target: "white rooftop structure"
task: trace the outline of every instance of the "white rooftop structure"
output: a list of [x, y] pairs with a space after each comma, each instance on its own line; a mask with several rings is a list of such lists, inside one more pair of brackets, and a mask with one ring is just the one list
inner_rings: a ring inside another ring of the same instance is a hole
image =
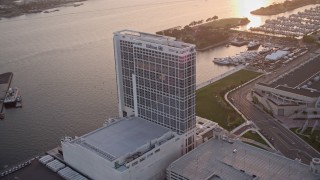
[[156, 139], [160, 137], [166, 133], [170, 132], [170, 129], [160, 126], [154, 123], [143, 120], [137, 117], [129, 118], [113, 124], [107, 127], [100, 128], [85, 135], [80, 138], [81, 143], [78, 144], [85, 147], [88, 145], [92, 146], [102, 151], [110, 156], [111, 161], [127, 154], [135, 151], [140, 147], [144, 145], [151, 140]]
[[193, 44], [186, 43], [179, 41], [176, 40], [176, 38], [167, 36], [152, 34], [137, 31], [129, 30], [121, 30], [123, 31], [118, 31], [113, 34], [117, 35], [121, 35], [128, 36], [141, 41], [153, 43], [170, 47], [178, 52], [175, 52], [180, 54], [184, 53], [184, 51], [180, 51], [183, 50], [189, 51], [189, 48], [195, 48], [195, 45]]
[[266, 151], [238, 141], [233, 142], [233, 141], [228, 142], [225, 140], [211, 139], [194, 150], [178, 159], [169, 166], [167, 170], [167, 176], [169, 180], [188, 180], [195, 179], [199, 180], [218, 179], [230, 180], [235, 179], [239, 180], [244, 179], [278, 179], [284, 180], [289, 179], [293, 180], [310, 179], [318, 179], [320, 178], [319, 174], [313, 174], [310, 167], [297, 161]]
[[66, 165], [60, 162], [60, 161], [55, 159], [55, 160], [52, 161], [46, 164], [46, 166], [54, 172], [56, 172], [64, 168], [65, 166]]
[[74, 168], [90, 178], [95, 179], [126, 179], [130, 176], [139, 179], [146, 179], [151, 177], [164, 178], [166, 167], [173, 161], [181, 156], [182, 149], [181, 144], [184, 139], [169, 129], [143, 119], [136, 117], [128, 117], [119, 119], [112, 119], [105, 123], [104, 127], [98, 129], [73, 140], [66, 138], [62, 143], [64, 160]]
[[81, 175], [77, 172], [68, 167], [66, 167], [58, 171], [58, 174], [62, 177], [67, 180], [87, 180], [87, 178]]
[[275, 61], [280, 59], [287, 55], [288, 53], [289, 55], [289, 51], [277, 50], [277, 51], [270, 54], [265, 57], [265, 60], [271, 61]]
[[53, 157], [49, 155], [46, 155], [42, 157], [38, 160], [43, 164], [46, 164], [55, 159]]

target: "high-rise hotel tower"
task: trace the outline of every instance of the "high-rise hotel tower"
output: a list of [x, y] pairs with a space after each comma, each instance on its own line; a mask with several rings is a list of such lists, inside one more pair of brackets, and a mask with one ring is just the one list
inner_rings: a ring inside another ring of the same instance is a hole
[[196, 56], [195, 45], [185, 43], [177, 41], [173, 38], [169, 37], [133, 31], [124, 30], [114, 33], [114, 47], [116, 66], [117, 82], [119, 105], [120, 116], [129, 116], [134, 115], [153, 122], [165, 127], [167, 127], [179, 134], [183, 134], [195, 128], [195, 91], [196, 85], [195, 81], [196, 69], [195, 64]]
[[92, 179], [102, 180], [107, 179], [121, 180], [126, 179], [166, 179], [166, 168], [174, 161], [194, 148], [195, 129], [195, 58], [196, 54], [194, 45], [178, 42], [173, 38], [132, 31], [125, 30], [114, 33], [114, 46], [119, 106], [120, 118], [110, 119], [105, 122], [104, 126], [75, 139], [66, 138], [61, 142], [64, 160], [72, 167]]

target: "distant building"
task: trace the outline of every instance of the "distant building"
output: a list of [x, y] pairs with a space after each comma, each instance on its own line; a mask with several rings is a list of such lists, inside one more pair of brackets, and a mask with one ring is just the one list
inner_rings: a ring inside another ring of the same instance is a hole
[[167, 166], [172, 162], [195, 147], [196, 126], [195, 107], [195, 91], [196, 87], [195, 80], [196, 76], [195, 67], [196, 53], [194, 45], [176, 41], [174, 38], [133, 31], [125, 30], [114, 33], [114, 45], [115, 61], [120, 119], [112, 119], [106, 122], [105, 126], [73, 140], [67, 139], [62, 142], [64, 160], [74, 168], [90, 178], [99, 180], [110, 179], [114, 180], [121, 179], [164, 179]]
[[279, 60], [289, 54], [289, 51], [277, 50], [277, 51], [270, 54], [265, 57], [265, 60], [270, 61], [275, 61]]
[[295, 118], [301, 118], [316, 119], [320, 117], [320, 72], [319, 74], [320, 66], [320, 54], [319, 54], [295, 69], [291, 71], [279, 76], [278, 78], [267, 84], [261, 83], [256, 84], [254, 89], [253, 96], [255, 98], [267, 109], [273, 114], [279, 116], [291, 116]]
[[191, 152], [185, 155], [174, 162], [167, 168], [167, 179], [172, 180], [231, 180], [235, 179], [240, 180], [259, 179], [296, 180], [306, 179], [311, 180], [315, 180], [320, 178], [320, 159], [314, 158], [310, 165], [310, 166], [303, 164], [298, 161], [289, 159], [285, 157], [266, 151], [238, 141], [234, 141], [219, 139], [212, 139], [201, 145]]

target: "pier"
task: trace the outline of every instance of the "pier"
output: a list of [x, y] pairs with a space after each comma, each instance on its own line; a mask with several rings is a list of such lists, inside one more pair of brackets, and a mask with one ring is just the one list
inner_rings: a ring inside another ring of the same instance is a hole
[[7, 92], [11, 84], [12, 79], [13, 75], [13, 73], [12, 72], [8, 72], [6, 73], [0, 74], [0, 109], [1, 107], [0, 112], [0, 119], [4, 119], [5, 117], [4, 113], [3, 112], [4, 106], [3, 102], [5, 98]]

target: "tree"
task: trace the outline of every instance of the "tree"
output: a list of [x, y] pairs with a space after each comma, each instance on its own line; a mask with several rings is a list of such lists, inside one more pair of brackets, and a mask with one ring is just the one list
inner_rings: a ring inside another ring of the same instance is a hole
[[192, 21], [189, 25], [189, 26], [193, 26], [196, 25], [196, 21]]
[[175, 28], [172, 32], [172, 36], [176, 37], [177, 39], [181, 37], [181, 33], [180, 30], [176, 29]]
[[192, 28], [190, 26], [186, 25], [184, 28], [185, 31], [188, 32], [192, 31]]
[[303, 41], [307, 43], [313, 43], [317, 41], [311, 36], [307, 35], [306, 35], [304, 36], [303, 37]]

